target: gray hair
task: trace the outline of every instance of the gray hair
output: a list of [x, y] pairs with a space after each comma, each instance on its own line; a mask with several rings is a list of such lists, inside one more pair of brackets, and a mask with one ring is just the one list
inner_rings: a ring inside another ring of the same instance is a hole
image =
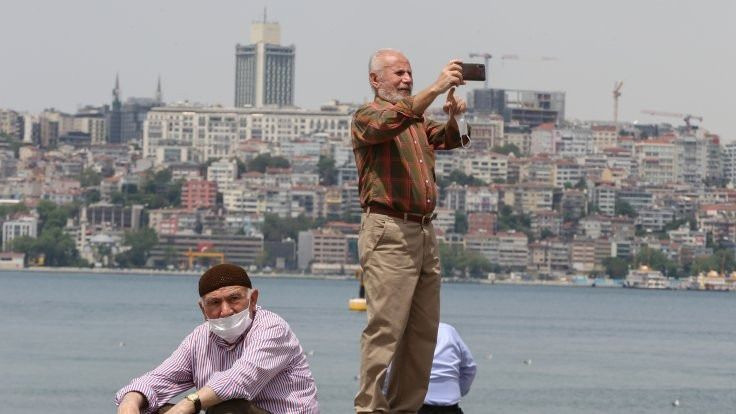
[[369, 73], [375, 73], [379, 71], [383, 68], [383, 65], [380, 58], [381, 58], [385, 55], [390, 54], [397, 54], [404, 55], [401, 51], [395, 49], [389, 48], [383, 48], [376, 51], [370, 56], [369, 63]]

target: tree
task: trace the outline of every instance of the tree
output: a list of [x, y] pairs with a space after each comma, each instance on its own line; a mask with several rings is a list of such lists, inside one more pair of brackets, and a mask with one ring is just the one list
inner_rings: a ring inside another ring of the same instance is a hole
[[668, 276], [678, 276], [678, 268], [677, 264], [669, 259], [662, 251], [651, 248], [647, 246], [643, 246], [639, 252], [635, 259], [635, 266], [647, 265], [650, 268], [658, 270]]
[[86, 205], [92, 204], [100, 201], [101, 197], [99, 190], [93, 188], [88, 190], [83, 193], [84, 201]]
[[634, 219], [637, 215], [637, 213], [633, 207], [626, 201], [617, 199], [615, 203], [615, 214], [621, 216], [627, 216]]
[[699, 257], [694, 260], [691, 266], [691, 271], [693, 274], [706, 273], [712, 270], [722, 273], [729, 273], [736, 270], [736, 260], [734, 257], [734, 251], [726, 249], [716, 250], [713, 255]]
[[320, 184], [327, 186], [335, 185], [337, 182], [337, 170], [335, 167], [335, 160], [331, 157], [327, 157], [322, 155], [321, 154], [317, 165], [318, 169]]
[[468, 222], [468, 218], [466, 214], [460, 211], [456, 211], [454, 218], [454, 232], [462, 234], [466, 234], [468, 230], [469, 223]]
[[585, 178], [583, 177], [575, 184], [574, 188], [578, 189], [579, 190], [584, 190], [587, 188], [587, 184]]
[[260, 154], [248, 162], [247, 167], [247, 171], [256, 171], [264, 173], [268, 167], [275, 168], [290, 168], [290, 164], [287, 159], [279, 156], [273, 157], [268, 153]]
[[135, 231], [127, 231], [124, 236], [123, 244], [131, 249], [116, 255], [115, 259], [121, 267], [144, 267], [148, 259], [151, 250], [158, 242], [158, 238], [154, 229], [145, 227]]
[[82, 188], [98, 186], [101, 182], [103, 176], [98, 172], [91, 168], [86, 168], [80, 173], [79, 177], [80, 185]]
[[540, 240], [544, 240], [550, 238], [552, 238], [556, 235], [551, 230], [545, 227], [545, 228], [542, 229], [540, 233]]
[[476, 178], [466, 174], [458, 170], [452, 170], [448, 177], [440, 177], [437, 182], [439, 187], [443, 190], [450, 184], [454, 182], [460, 185], [477, 186], [484, 186], [488, 184], [482, 180]]
[[603, 260], [603, 264], [609, 277], [616, 279], [624, 278], [628, 274], [629, 263], [628, 261], [617, 257], [609, 257]]
[[485, 257], [478, 252], [468, 251], [461, 246], [441, 243], [439, 246], [440, 254], [440, 260], [443, 276], [450, 276], [456, 273], [466, 274], [474, 278], [485, 278], [488, 272], [497, 272], [501, 270], [500, 266], [493, 264]]
[[264, 236], [264, 240], [269, 241], [281, 241], [286, 238], [290, 238], [293, 240], [297, 240], [299, 232], [318, 227], [325, 223], [323, 219], [313, 220], [303, 215], [294, 218], [290, 217], [282, 218], [275, 214], [266, 213], [261, 229]]
[[8, 215], [12, 215], [18, 213], [25, 213], [29, 211], [29, 208], [23, 203], [16, 203], [18, 204], [6, 205], [0, 206], [0, 217], [4, 217]]

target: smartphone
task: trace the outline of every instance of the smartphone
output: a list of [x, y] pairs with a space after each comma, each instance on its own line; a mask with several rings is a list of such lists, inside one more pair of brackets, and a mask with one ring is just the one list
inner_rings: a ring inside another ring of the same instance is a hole
[[472, 63], [461, 63], [462, 71], [463, 81], [485, 81], [486, 77], [486, 72], [484, 64]]

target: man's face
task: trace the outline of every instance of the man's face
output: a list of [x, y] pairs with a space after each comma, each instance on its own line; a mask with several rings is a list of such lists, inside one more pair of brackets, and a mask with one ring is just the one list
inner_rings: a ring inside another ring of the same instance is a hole
[[240, 312], [248, 308], [253, 312], [258, 298], [258, 291], [252, 288], [249, 296], [248, 292], [248, 288], [241, 286], [226, 286], [206, 294], [201, 299], [199, 305], [206, 319], [215, 319], [227, 317]]
[[382, 69], [370, 74], [370, 81], [375, 90], [377, 95], [383, 99], [393, 103], [405, 97], [411, 96], [413, 84], [411, 65], [406, 57], [399, 53], [388, 53], [378, 57], [383, 64]]

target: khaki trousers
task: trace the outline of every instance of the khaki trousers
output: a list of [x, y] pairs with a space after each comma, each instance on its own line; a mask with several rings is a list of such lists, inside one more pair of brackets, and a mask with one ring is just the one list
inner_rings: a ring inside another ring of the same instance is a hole
[[[361, 337], [361, 356], [360, 389], [354, 401], [356, 413], [416, 413], [422, 406], [427, 390], [434, 352], [439, 320], [440, 267], [438, 246], [432, 223], [421, 224], [374, 213], [364, 213], [361, 218], [361, 227], [358, 243], [360, 261], [363, 268], [366, 293], [368, 321]], [[389, 363], [391, 367], [386, 396], [383, 392]]]

